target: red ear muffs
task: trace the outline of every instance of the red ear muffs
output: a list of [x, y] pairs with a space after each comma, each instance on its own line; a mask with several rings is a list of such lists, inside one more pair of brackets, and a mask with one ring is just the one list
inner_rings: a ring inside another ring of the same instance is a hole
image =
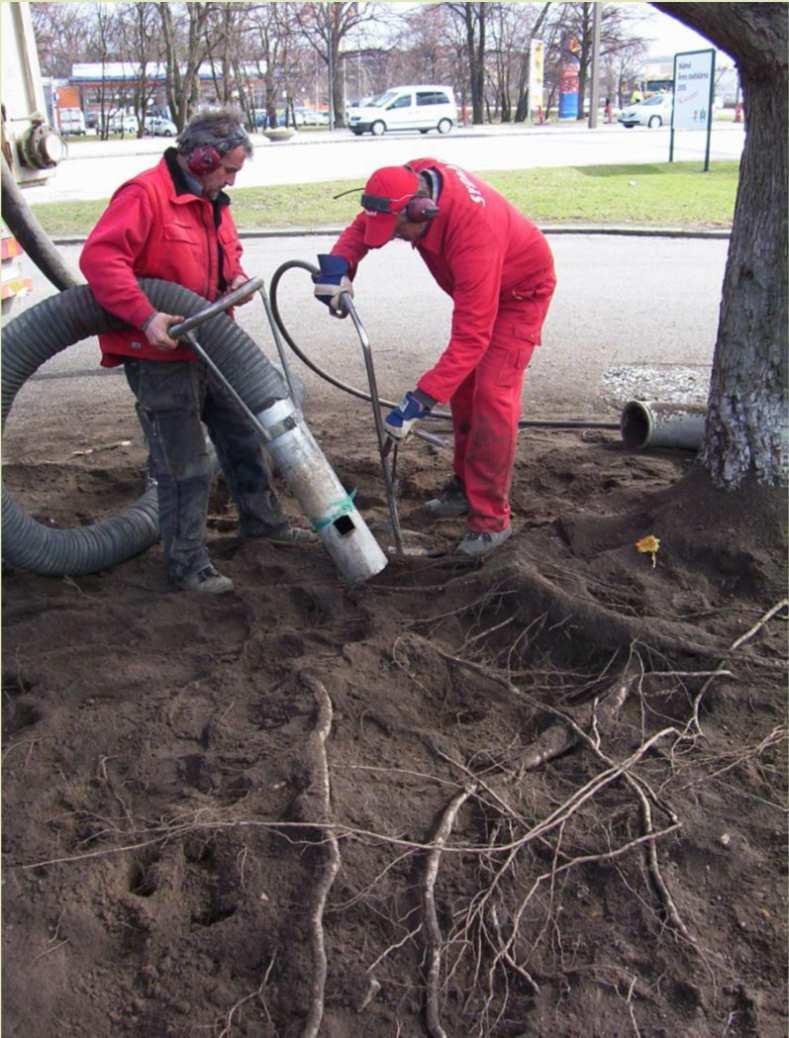
[[438, 214], [439, 210], [434, 201], [430, 197], [416, 196], [410, 199], [406, 207], [406, 217], [408, 221], [416, 223], [425, 223], [432, 219]]
[[191, 173], [200, 175], [212, 172], [219, 168], [221, 164], [222, 158], [219, 152], [213, 146], [199, 146], [192, 151], [188, 159], [188, 168]]

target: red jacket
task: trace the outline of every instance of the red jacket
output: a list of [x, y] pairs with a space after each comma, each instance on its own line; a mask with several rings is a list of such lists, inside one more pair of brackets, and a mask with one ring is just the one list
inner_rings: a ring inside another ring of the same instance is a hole
[[[155, 310], [137, 285], [136, 278], [149, 277], [169, 280], [212, 300], [243, 271], [240, 262], [242, 248], [229, 208], [229, 199], [222, 193], [216, 203], [191, 193], [175, 165], [174, 151], [168, 151], [159, 164], [126, 182], [116, 192], [85, 243], [79, 265], [100, 305], [138, 330]], [[124, 356], [163, 361], [196, 360], [192, 351], [186, 345], [165, 353], [150, 344], [140, 331], [127, 330], [101, 334], [102, 366], [117, 366]], [[215, 222], [215, 213], [220, 214], [218, 228]]]
[[[432, 168], [440, 174], [442, 185], [438, 202], [439, 214], [431, 222], [425, 235], [414, 244], [438, 284], [454, 301], [451, 338], [438, 363], [419, 380], [417, 387], [437, 400], [448, 401], [488, 348], [496, 318], [502, 308], [511, 308], [517, 321], [519, 304], [527, 301], [532, 305], [523, 307], [523, 336], [538, 345], [542, 323], [556, 283], [551, 250], [539, 229], [493, 188], [458, 167], [425, 157], [408, 163], [416, 172]], [[364, 217], [361, 213], [340, 237], [331, 252], [349, 260], [352, 277], [359, 262], [369, 250], [364, 244]]]

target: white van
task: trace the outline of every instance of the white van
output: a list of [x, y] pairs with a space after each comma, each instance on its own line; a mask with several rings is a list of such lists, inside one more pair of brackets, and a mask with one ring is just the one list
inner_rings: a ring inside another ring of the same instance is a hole
[[77, 108], [61, 108], [56, 110], [59, 130], [62, 135], [86, 135], [86, 130], [85, 118], [81, 109]]
[[368, 131], [377, 136], [393, 130], [417, 130], [424, 134], [435, 128], [441, 134], [450, 132], [457, 123], [457, 108], [452, 87], [440, 85], [410, 85], [391, 88], [373, 99], [367, 106], [349, 110], [349, 127], [356, 136]]

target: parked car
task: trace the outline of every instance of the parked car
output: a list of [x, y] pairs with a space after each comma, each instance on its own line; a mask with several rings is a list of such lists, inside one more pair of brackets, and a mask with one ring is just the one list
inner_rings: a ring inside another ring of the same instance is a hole
[[295, 126], [329, 126], [329, 114], [305, 107], [295, 107], [294, 112]]
[[99, 119], [98, 113], [89, 111], [84, 114], [86, 130], [96, 130], [98, 125]]
[[618, 122], [627, 128], [639, 125], [646, 126], [650, 128], [658, 128], [664, 125], [670, 125], [673, 105], [673, 94], [667, 93], [665, 94], [656, 94], [638, 103], [625, 106], [618, 116]]
[[119, 113], [112, 113], [109, 118], [108, 126], [111, 133], [121, 133], [133, 135], [138, 133], [139, 127], [138, 118], [134, 115]]
[[62, 135], [86, 135], [86, 119], [81, 109], [77, 108], [63, 108], [57, 110], [57, 121], [59, 126], [59, 130]]
[[145, 131], [147, 134], [168, 137], [173, 137], [177, 135], [177, 126], [168, 118], [160, 116], [146, 116], [145, 123]]
[[284, 127], [285, 123], [285, 110], [278, 110], [275, 112], [276, 122], [270, 121], [266, 109], [254, 109], [254, 117], [255, 129], [260, 130], [264, 130], [273, 127]]
[[457, 123], [458, 113], [452, 88], [441, 85], [411, 85], [391, 88], [378, 96], [367, 106], [350, 110], [349, 127], [356, 136], [368, 131], [375, 136], [394, 130], [417, 130], [424, 134], [435, 128], [441, 134], [450, 132]]

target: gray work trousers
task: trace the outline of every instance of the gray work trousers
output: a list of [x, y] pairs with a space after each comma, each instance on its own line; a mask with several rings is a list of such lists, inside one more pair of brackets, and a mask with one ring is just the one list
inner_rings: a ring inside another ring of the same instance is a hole
[[211, 484], [212, 464], [203, 428], [204, 422], [239, 514], [241, 536], [269, 536], [282, 532], [288, 524], [271, 484], [271, 467], [260, 445], [260, 434], [227, 390], [202, 362], [173, 362], [124, 359], [126, 378], [137, 400], [137, 414], [148, 444], [151, 474], [157, 483], [160, 529], [164, 553], [170, 576], [177, 581], [202, 569], [210, 562], [205, 542], [207, 509]]

